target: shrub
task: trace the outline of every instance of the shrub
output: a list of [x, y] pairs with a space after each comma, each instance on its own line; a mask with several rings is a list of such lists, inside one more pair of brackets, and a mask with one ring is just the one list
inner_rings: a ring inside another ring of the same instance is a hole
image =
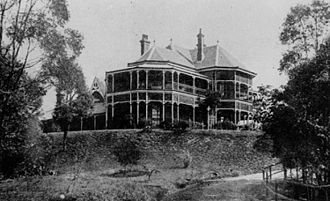
[[260, 152], [269, 153], [271, 153], [273, 148], [273, 142], [270, 135], [269, 134], [266, 134], [258, 136], [256, 141], [254, 142], [253, 147], [255, 149]]
[[110, 127], [114, 129], [126, 129], [133, 128], [133, 116], [131, 115], [118, 115], [114, 117], [110, 123]]
[[159, 127], [162, 129], [166, 130], [170, 130], [174, 127], [173, 126], [172, 122], [166, 121], [164, 121], [160, 123]]
[[42, 133], [41, 128], [39, 122], [35, 119], [29, 120], [29, 126], [26, 132], [25, 144], [23, 156], [24, 156], [24, 160], [20, 165], [17, 170], [20, 175], [43, 175], [48, 173], [48, 169], [47, 169], [52, 158], [52, 148], [51, 150], [52, 141], [50, 137]]
[[183, 168], [187, 168], [191, 165], [192, 159], [192, 157], [189, 151], [190, 150], [188, 150], [184, 152], [183, 161]]
[[50, 139], [44, 135], [42, 133], [39, 122], [37, 118], [30, 118], [27, 123], [26, 129], [18, 136], [12, 139], [16, 141], [11, 143], [11, 146], [7, 146], [5, 150], [2, 150], [0, 157], [0, 170], [3, 174], [5, 178], [10, 177], [22, 175], [41, 175], [47, 172], [46, 168], [50, 160], [51, 153], [50, 144]]
[[180, 135], [184, 133], [185, 133], [187, 129], [189, 126], [189, 124], [187, 122], [183, 121], [178, 121], [180, 122], [175, 122], [172, 129], [173, 129], [175, 135], [176, 134]]
[[236, 124], [233, 123], [233, 122], [226, 120], [223, 122], [219, 122], [217, 125], [217, 129], [232, 130], [236, 130], [237, 128]]
[[142, 128], [151, 127], [152, 125], [152, 124], [151, 120], [143, 118], [143, 119], [140, 120], [138, 125], [137, 126], [138, 128]]
[[126, 166], [129, 165], [136, 165], [142, 154], [140, 150], [137, 145], [137, 142], [131, 139], [125, 139], [120, 139], [116, 146], [115, 144], [114, 150], [113, 152], [116, 157], [118, 162], [122, 165]]

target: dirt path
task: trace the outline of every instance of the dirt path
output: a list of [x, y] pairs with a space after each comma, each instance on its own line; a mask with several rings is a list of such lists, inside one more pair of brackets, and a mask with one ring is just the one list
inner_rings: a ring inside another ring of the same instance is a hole
[[190, 187], [181, 191], [175, 193], [167, 197], [164, 201], [202, 201], [269, 201], [274, 200], [273, 195], [267, 191], [262, 182], [262, 175], [260, 172], [259, 174], [255, 174], [236, 177], [226, 178], [219, 180], [214, 181], [209, 181], [204, 184], [197, 186]]

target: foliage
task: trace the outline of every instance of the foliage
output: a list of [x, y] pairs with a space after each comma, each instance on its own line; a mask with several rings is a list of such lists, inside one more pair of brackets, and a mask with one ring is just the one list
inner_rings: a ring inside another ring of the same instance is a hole
[[329, 164], [329, 157], [322, 158], [326, 152], [322, 155], [322, 151], [326, 151], [326, 149], [330, 147], [327, 145], [328, 141], [324, 137], [325, 131], [315, 126], [306, 120], [300, 119], [299, 118], [294, 108], [283, 104], [273, 108], [272, 109], [272, 114], [265, 122], [264, 130], [268, 134], [270, 134], [273, 141], [273, 152], [274, 156], [281, 158], [284, 165], [291, 168], [297, 165], [304, 167], [311, 166], [318, 167], [320, 164], [325, 165]]
[[181, 135], [187, 131], [187, 128], [189, 128], [189, 124], [185, 121], [177, 121], [175, 122], [174, 123], [172, 129], [174, 134], [177, 135]]
[[57, 103], [53, 113], [53, 118], [55, 121], [60, 127], [63, 132], [64, 130], [63, 143], [63, 148], [65, 151], [66, 147], [66, 143], [67, 133], [71, 122], [73, 121], [74, 117], [86, 117], [89, 113], [92, 106], [92, 99], [88, 92], [86, 92], [82, 94], [79, 94], [77, 98], [70, 101]]
[[[116, 129], [126, 129], [133, 128], [133, 116], [129, 114], [127, 115], [118, 115], [114, 116], [110, 124], [111, 128]], [[147, 121], [146, 119], [142, 119], [139, 124], [138, 127], [139, 128], [143, 128], [147, 126], [147, 125], [151, 125], [151, 121]]]
[[62, 68], [58, 75], [55, 75], [59, 83], [55, 83], [57, 94], [57, 100], [55, 108], [53, 114], [53, 118], [55, 122], [59, 125], [61, 129], [64, 133], [63, 138], [63, 147], [65, 151], [67, 134], [70, 124], [75, 117], [87, 117], [90, 113], [92, 105], [92, 98], [87, 89], [84, 78], [81, 68], [76, 65], [67, 66]]
[[119, 141], [115, 146], [113, 152], [116, 157], [118, 162], [123, 165], [125, 166], [130, 165], [136, 165], [139, 160], [141, 157], [142, 153], [139, 148], [136, 141], [135, 141], [131, 139], [126, 138], [119, 140]]
[[267, 135], [270, 135], [273, 141], [273, 154], [281, 159], [284, 165], [288, 167], [298, 166], [310, 169], [316, 173], [317, 178], [324, 167], [329, 169], [330, 159], [330, 148], [329, 144], [330, 140], [329, 131], [330, 122], [329, 118], [330, 110], [330, 96], [329, 92], [330, 82], [329, 76], [330, 70], [328, 62], [330, 58], [329, 50], [330, 46], [330, 42], [328, 38], [320, 47], [315, 56], [309, 61], [296, 66], [290, 73], [288, 84], [284, 88], [284, 92], [278, 93], [275, 99], [279, 102], [271, 107], [270, 114], [264, 122], [264, 129]]
[[[1, 164], [7, 164], [13, 168], [19, 163], [13, 161], [21, 162], [23, 156], [25, 145], [25, 131], [28, 124], [28, 120], [38, 114], [38, 111], [41, 105], [41, 98], [45, 93], [45, 83], [52, 75], [47, 73], [46, 69], [55, 69], [62, 68], [61, 64], [69, 59], [73, 60], [80, 52], [83, 46], [81, 44], [82, 36], [76, 31], [66, 27], [69, 17], [66, 0], [54, 1], [24, 0], [2, 0], [0, 3], [0, 66], [1, 70], [0, 87], [0, 151], [1, 159], [8, 162], [0, 161]], [[41, 72], [38, 68], [35, 74], [28, 75], [27, 69], [40, 67], [40, 63], [43, 67]], [[6, 157], [12, 158], [7, 161]], [[10, 176], [8, 172], [5, 176]]]
[[299, 64], [313, 56], [320, 46], [319, 45], [323, 38], [329, 24], [330, 14], [330, 8], [328, 3], [322, 0], [314, 0], [311, 4], [307, 5], [298, 5], [291, 8], [290, 12], [287, 16], [282, 26], [282, 31], [280, 35], [280, 40], [283, 44], [288, 46], [288, 50], [284, 54], [280, 63], [279, 71], [289, 71]]
[[206, 110], [208, 106], [210, 109], [214, 110], [215, 108], [220, 106], [220, 102], [222, 95], [220, 92], [216, 91], [207, 91], [205, 99], [201, 100], [199, 100], [200, 104], [199, 102], [200, 107]]
[[[282, 58], [280, 71], [288, 70], [289, 74], [289, 80], [283, 92], [278, 92], [273, 95], [273, 99], [277, 102], [270, 107], [270, 113], [264, 121], [264, 128], [266, 135], [269, 135], [273, 141], [273, 154], [281, 159], [284, 165], [288, 167], [301, 166], [299, 167], [306, 168], [315, 173], [317, 178], [321, 178], [320, 174], [325, 168], [329, 170], [330, 158], [329, 134], [330, 128], [330, 96], [329, 92], [330, 82], [329, 76], [330, 72], [329, 63], [330, 56], [329, 52], [330, 48], [330, 39], [324, 37], [323, 33], [325, 32], [330, 19], [329, 4], [323, 1], [314, 1], [309, 5], [299, 5], [291, 9], [284, 24], [280, 39], [283, 44], [290, 46], [290, 53], [293, 57]], [[328, 177], [323, 179], [318, 179], [318, 184], [329, 181]]]
[[[198, 100], [199, 104], [199, 108], [200, 107], [202, 111], [207, 111], [208, 113], [208, 115], [210, 115], [214, 117], [217, 115], [216, 112], [216, 108], [219, 107], [220, 107], [221, 102], [221, 98], [223, 94], [218, 91], [208, 90], [205, 96], [206, 96], [205, 99], [200, 99]], [[213, 124], [216, 122], [210, 122], [209, 116], [208, 119], [208, 123], [206, 124]]]
[[173, 127], [173, 126], [172, 122], [168, 121], [162, 121], [159, 126], [161, 129], [167, 130], [171, 130]]
[[273, 95], [276, 93], [276, 89], [272, 89], [272, 86], [270, 85], [265, 85], [267, 86], [262, 85], [257, 87], [258, 89], [257, 93], [258, 93], [257, 97], [253, 100], [253, 104], [254, 112], [253, 118], [255, 122], [262, 122], [266, 119], [270, 112], [270, 109], [271, 107], [274, 103]]
[[217, 129], [230, 130], [235, 130], [237, 129], [237, 125], [232, 122], [233, 121], [226, 120], [222, 122], [218, 122], [217, 127]]
[[258, 136], [256, 141], [255, 142], [253, 146], [253, 148], [260, 152], [268, 153], [272, 153], [273, 151], [273, 141], [270, 134], [266, 134]]
[[43, 134], [40, 127], [39, 121], [35, 118], [29, 120], [28, 125], [25, 136], [24, 159], [16, 171], [21, 175], [30, 175], [28, 176], [37, 175], [44, 175], [49, 173], [49, 165], [51, 162], [53, 154], [50, 148], [53, 142], [50, 137]]
[[[25, 71], [13, 71], [10, 65], [10, 58], [6, 57], [2, 54], [0, 54], [0, 131], [0, 170], [4, 175], [6, 177], [12, 176], [14, 173], [18, 165], [22, 162], [24, 158], [23, 154], [24, 154], [26, 131], [29, 125], [29, 120], [38, 114], [38, 110], [41, 105], [41, 96], [45, 94], [44, 90], [37, 78], [30, 78]], [[15, 64], [15, 66], [24, 67], [20, 64]]]
[[284, 101], [293, 106], [298, 111], [302, 118], [308, 119], [318, 125], [322, 126], [326, 126], [329, 124], [330, 106], [330, 95], [328, 91], [330, 86], [330, 67], [328, 62], [330, 58], [329, 49], [330, 51], [330, 40], [328, 39], [321, 47], [317, 53], [316, 57], [309, 62], [301, 65], [294, 69], [291, 74], [290, 79], [285, 89], [283, 96]]
[[187, 168], [190, 167], [190, 166], [192, 162], [193, 157], [191, 155], [189, 151], [190, 150], [186, 150], [184, 151], [183, 160], [183, 168]]

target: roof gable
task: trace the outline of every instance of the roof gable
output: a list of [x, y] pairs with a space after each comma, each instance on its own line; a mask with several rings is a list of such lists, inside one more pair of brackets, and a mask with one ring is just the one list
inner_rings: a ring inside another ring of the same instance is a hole
[[106, 91], [104, 83], [97, 77], [95, 77], [92, 84], [91, 89], [92, 95], [94, 92], [98, 92], [103, 96], [104, 96]]

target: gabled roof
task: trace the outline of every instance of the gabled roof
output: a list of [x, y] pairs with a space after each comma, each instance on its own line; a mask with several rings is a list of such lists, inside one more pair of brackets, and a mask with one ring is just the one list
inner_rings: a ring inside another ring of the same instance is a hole
[[91, 90], [92, 93], [96, 91], [100, 93], [103, 97], [105, 95], [106, 89], [104, 83], [97, 77], [95, 77], [92, 83]]
[[197, 62], [197, 49], [192, 50], [190, 51], [193, 58], [194, 63], [196, 67], [200, 69], [203, 68], [216, 66], [219, 67], [239, 67], [243, 69], [246, 67], [242, 64], [230, 54], [219, 45], [217, 43], [217, 45], [205, 47], [203, 48], [204, 58], [201, 62]]
[[189, 58], [186, 58], [184, 55], [186, 54], [187, 57], [189, 57], [189, 53], [188, 55], [187, 52], [182, 53], [174, 49], [164, 48], [153, 46], [139, 58], [136, 62], [149, 61], [170, 61], [174, 63], [180, 64], [189, 67], [194, 68], [194, 66], [190, 60], [189, 62]]
[[213, 46], [207, 46], [203, 48], [203, 53], [204, 57], [203, 57], [202, 61], [197, 61], [197, 48], [191, 50], [187, 49], [171, 44], [165, 48], [154, 46], [152, 47], [135, 62], [152, 61], [168, 61], [189, 67], [194, 68], [198, 70], [209, 67], [225, 67], [223, 68], [230, 67], [228, 68], [236, 67], [247, 70], [243, 64], [242, 64], [225, 50], [218, 44]]

